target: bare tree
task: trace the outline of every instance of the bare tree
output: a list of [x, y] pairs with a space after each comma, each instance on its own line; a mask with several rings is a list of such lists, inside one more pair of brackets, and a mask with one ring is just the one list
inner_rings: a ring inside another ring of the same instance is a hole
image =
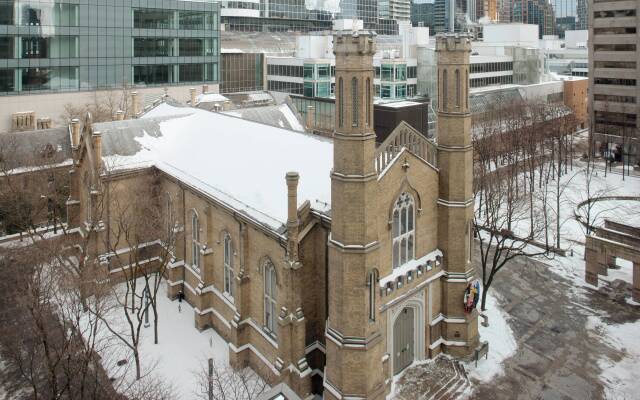
[[475, 194], [476, 198], [482, 193], [484, 204], [482, 213], [476, 208], [474, 215], [474, 224], [475, 236], [479, 239], [480, 261], [484, 289], [482, 293], [481, 310], [486, 310], [486, 296], [496, 275], [500, 271], [511, 261], [519, 257], [545, 254], [546, 250], [531, 250], [529, 243], [535, 239], [543, 229], [542, 221], [538, 219], [534, 220], [535, 226], [529, 230], [529, 234], [522, 232], [514, 233], [515, 229], [528, 221], [528, 214], [527, 199], [515, 195], [513, 169], [508, 168], [497, 170], [486, 176], [476, 178], [483, 182]]
[[112, 274], [122, 280], [121, 284], [116, 286], [114, 296], [127, 324], [126, 333], [108, 323], [109, 329], [133, 352], [137, 380], [142, 376], [140, 357], [140, 346], [141, 330], [149, 312], [154, 314], [154, 341], [158, 343], [158, 325], [159, 315], [157, 307], [157, 298], [167, 266], [173, 257], [175, 242], [175, 232], [173, 220], [168, 223], [160, 206], [159, 182], [154, 172], [148, 174], [135, 178], [139, 180], [136, 184], [120, 185], [116, 182], [110, 184], [109, 191], [114, 194], [110, 197], [110, 213], [107, 228], [107, 234], [103, 236], [104, 247], [107, 251], [107, 264]]
[[596, 207], [597, 199], [608, 195], [611, 191], [611, 187], [605, 181], [602, 187], [597, 188], [594, 181], [597, 176], [597, 171], [593, 163], [587, 162], [585, 168], [576, 173], [583, 176], [584, 182], [583, 190], [578, 191], [579, 195], [574, 201], [573, 205], [575, 212], [575, 217], [580, 224], [585, 234], [588, 235], [592, 233], [594, 226], [603, 213], [610, 212], [615, 206], [605, 207]]
[[253, 400], [258, 398], [269, 388], [266, 382], [260, 378], [260, 376], [250, 368], [235, 369], [229, 366], [219, 366], [211, 358], [206, 365], [205, 363], [198, 372], [196, 370], [197, 386], [194, 391], [196, 398], [204, 400]]
[[[120, 90], [113, 90], [101, 92], [94, 92], [93, 97], [91, 102], [81, 105], [73, 105], [69, 103], [64, 106], [65, 110], [61, 118], [65, 124], [75, 118], [81, 120], [84, 124], [91, 123], [113, 121], [118, 110], [128, 114], [131, 107], [130, 93], [130, 86], [124, 81]], [[87, 115], [91, 115], [91, 121], [87, 120]]]

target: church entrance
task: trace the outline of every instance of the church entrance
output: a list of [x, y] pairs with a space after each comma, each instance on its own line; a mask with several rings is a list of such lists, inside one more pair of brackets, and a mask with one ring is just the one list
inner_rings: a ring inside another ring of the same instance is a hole
[[393, 329], [393, 339], [394, 337], [393, 354], [394, 359], [393, 362], [394, 375], [398, 374], [412, 363], [414, 359], [414, 308], [410, 307], [405, 307], [400, 313], [396, 319]]

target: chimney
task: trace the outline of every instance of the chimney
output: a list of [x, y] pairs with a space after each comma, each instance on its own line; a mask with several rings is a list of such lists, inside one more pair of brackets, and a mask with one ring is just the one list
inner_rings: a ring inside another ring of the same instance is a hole
[[124, 120], [124, 112], [122, 110], [118, 110], [116, 113], [116, 119], [117, 121], [121, 121]]
[[137, 91], [135, 91], [131, 93], [131, 110], [132, 118], [137, 118], [139, 111], [138, 99], [138, 95]]
[[296, 172], [287, 172], [286, 176], [286, 180], [288, 196], [287, 236], [288, 238], [287, 247], [288, 259], [291, 264], [298, 262], [298, 230], [299, 226], [297, 210], [297, 191], [299, 179], [299, 174]]
[[314, 110], [314, 106], [309, 105], [308, 107], [307, 105], [306, 120], [306, 126], [308, 130], [313, 130], [314, 126], [313, 122], [315, 119]]
[[96, 170], [100, 169], [102, 165], [102, 146], [101, 133], [95, 130], [92, 134], [93, 155], [94, 157], [94, 166]]
[[44, 118], [38, 118], [37, 121], [37, 129], [41, 130], [46, 129], [50, 129], [51, 127], [51, 119], [47, 117], [42, 117]]
[[209, 89], [208, 85], [203, 85], [202, 88], [202, 94], [204, 94], [208, 93]]
[[196, 101], [196, 90], [195, 88], [191, 88], [189, 89], [190, 95], [190, 105], [193, 107], [195, 107]]
[[71, 137], [72, 143], [71, 143], [73, 148], [77, 148], [79, 146], [80, 134], [80, 123], [79, 119], [75, 118], [71, 120]]

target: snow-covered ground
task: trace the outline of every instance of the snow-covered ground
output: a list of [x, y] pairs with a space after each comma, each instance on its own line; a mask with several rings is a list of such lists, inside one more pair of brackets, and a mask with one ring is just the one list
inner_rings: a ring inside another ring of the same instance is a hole
[[640, 379], [640, 337], [640, 322], [613, 325], [605, 323], [598, 317], [593, 316], [588, 319], [587, 328], [590, 334], [598, 336], [601, 341], [620, 352], [620, 359], [613, 359], [605, 357], [598, 360], [598, 366], [602, 371], [600, 377], [602, 383], [606, 386], [605, 393], [608, 398], [635, 399], [640, 397], [638, 391]]
[[[154, 345], [153, 322], [153, 314], [149, 313], [151, 326], [142, 328], [140, 349], [143, 379], [152, 382], [161, 382], [171, 385], [178, 399], [190, 399], [197, 398], [198, 382], [198, 374], [206, 367], [208, 358], [213, 358], [217, 368], [228, 368], [228, 344], [212, 328], [199, 332], [194, 325], [194, 310], [187, 302], [171, 301], [166, 295], [166, 285], [163, 281], [158, 294], [159, 326], [159, 343]], [[117, 338], [109, 337], [109, 343], [101, 353], [103, 365], [111, 377], [117, 378], [116, 387], [127, 388], [135, 379], [135, 365], [129, 348]], [[128, 332], [128, 326], [122, 309], [116, 308], [110, 312], [108, 319], [110, 325], [120, 332]], [[117, 366], [117, 361], [127, 359], [127, 364], [122, 367]], [[104, 325], [101, 330], [105, 336], [110, 336]], [[144, 284], [140, 281], [138, 287], [142, 288]]]
[[[640, 371], [637, 367], [640, 363], [640, 321], [621, 324], [606, 323], [599, 317], [595, 315], [589, 318], [585, 328], [602, 342], [619, 351], [620, 357], [615, 359], [604, 356], [598, 360], [598, 367], [602, 369], [600, 379], [609, 398], [638, 398], [637, 383], [640, 379]], [[566, 257], [557, 256], [552, 259], [537, 257], [541, 261], [549, 266], [552, 271], [572, 281], [574, 286], [571, 290], [576, 296], [589, 294], [589, 290], [598, 289], [584, 282], [585, 268], [584, 254], [585, 230], [574, 216], [574, 209], [578, 203], [588, 198], [586, 193], [587, 177], [582, 164], [580, 169], [564, 176], [561, 181], [562, 198], [561, 205], [561, 248], [570, 250]], [[591, 178], [591, 196], [640, 196], [640, 178], [636, 176], [627, 176], [623, 178], [621, 174], [608, 174], [605, 178], [603, 170], [598, 170]], [[591, 214], [597, 216], [593, 225], [601, 225], [605, 218], [635, 226], [640, 226], [640, 202], [613, 200], [595, 203]], [[618, 279], [632, 284], [633, 266], [628, 260], [616, 259], [619, 269], [608, 269], [608, 276], [599, 276], [600, 286]], [[633, 302], [629, 296], [627, 303], [638, 307], [640, 313], [640, 304]]]
[[[584, 259], [585, 229], [575, 218], [574, 211], [579, 203], [590, 197], [611, 196], [640, 196], [640, 176], [624, 176], [616, 173], [604, 175], [604, 170], [596, 170], [592, 176], [588, 195], [587, 190], [587, 176], [584, 163], [574, 162], [574, 169], [562, 177], [560, 183], [560, 248], [568, 250], [567, 257], [556, 256], [550, 259], [544, 256], [534, 257], [549, 266], [550, 270], [571, 281], [574, 285], [569, 289], [578, 300], [590, 296], [595, 287], [585, 283], [585, 263]], [[600, 378], [608, 398], [639, 398], [637, 393], [640, 371], [637, 367], [640, 363], [640, 321], [618, 324], [603, 321], [598, 315], [607, 315], [604, 310], [593, 310], [594, 315], [589, 318], [584, 329], [612, 348], [619, 357], [602, 356], [598, 361], [598, 367], [602, 370]], [[490, 381], [502, 372], [500, 362], [514, 353], [517, 347], [499, 304], [493, 298], [487, 303], [490, 327], [480, 327], [481, 338], [489, 341], [489, 360], [479, 364], [476, 370], [472, 364], [467, 366], [471, 376], [484, 382]], [[608, 200], [594, 204], [591, 214], [597, 218], [591, 222], [596, 226], [601, 225], [605, 218], [640, 227], [640, 202], [631, 200]], [[600, 286], [618, 280], [632, 283], [633, 266], [628, 260], [616, 259], [619, 269], [608, 269], [608, 276], [599, 276]], [[547, 194], [549, 203], [551, 232], [555, 231], [556, 206], [555, 195], [557, 188], [555, 181], [549, 181]], [[513, 230], [526, 234], [529, 227], [527, 219]], [[637, 307], [640, 314], [640, 304], [633, 302], [628, 295], [626, 302]], [[555, 244], [555, 235], [550, 239]], [[492, 361], [492, 355], [498, 358]]]
[[487, 294], [486, 304], [487, 310], [484, 314], [488, 317], [489, 326], [486, 327], [481, 324], [482, 319], [481, 317], [478, 326], [481, 339], [489, 343], [489, 347], [488, 358], [479, 360], [476, 368], [475, 361], [464, 365], [470, 377], [474, 378], [481, 382], [489, 382], [504, 373], [503, 366], [503, 361], [513, 355], [517, 349], [517, 344], [512, 331], [508, 323], [508, 315], [503, 311], [497, 298], [495, 292], [491, 291]]

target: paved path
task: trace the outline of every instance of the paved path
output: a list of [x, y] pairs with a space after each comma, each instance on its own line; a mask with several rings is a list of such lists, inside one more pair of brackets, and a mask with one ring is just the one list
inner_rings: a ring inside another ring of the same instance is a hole
[[[617, 281], [612, 285], [606, 284], [598, 291], [584, 287], [576, 287], [573, 282], [552, 272], [542, 263], [523, 258], [515, 261], [500, 272], [491, 289], [503, 299], [502, 307], [510, 317], [508, 322], [519, 346], [514, 356], [504, 361], [504, 375], [488, 383], [470, 382], [474, 390], [471, 396], [462, 395], [442, 396], [453, 399], [469, 397], [473, 399], [484, 400], [506, 399], [593, 400], [608, 398], [624, 399], [609, 392], [607, 396], [599, 378], [598, 360], [605, 356], [615, 361], [620, 359], [623, 354], [602, 342], [601, 338], [587, 332], [586, 327], [588, 316], [598, 316], [606, 323], [617, 324], [636, 321], [640, 318], [640, 308], [627, 304], [625, 300], [631, 293], [631, 284]], [[407, 385], [407, 379], [400, 379], [397, 397], [404, 399], [432, 398], [433, 391], [426, 390], [425, 382], [445, 382], [453, 377], [450, 366], [438, 362], [415, 366], [407, 370], [403, 378], [410, 377], [423, 385]]]
[[504, 362], [505, 375], [488, 384], [476, 385], [473, 398], [482, 399], [605, 399], [605, 390], [599, 379], [600, 371], [596, 361], [604, 356], [617, 360], [624, 355], [604, 343], [586, 329], [588, 316], [599, 316], [606, 323], [616, 324], [635, 321], [640, 318], [640, 310], [626, 303], [625, 298], [630, 296], [631, 284], [619, 282], [613, 286], [606, 285], [598, 291], [584, 287], [575, 287], [574, 283], [550, 271], [546, 265], [527, 259], [520, 259], [501, 272], [492, 289], [504, 299], [503, 308], [511, 318], [509, 322], [518, 343], [518, 349], [515, 355]]

